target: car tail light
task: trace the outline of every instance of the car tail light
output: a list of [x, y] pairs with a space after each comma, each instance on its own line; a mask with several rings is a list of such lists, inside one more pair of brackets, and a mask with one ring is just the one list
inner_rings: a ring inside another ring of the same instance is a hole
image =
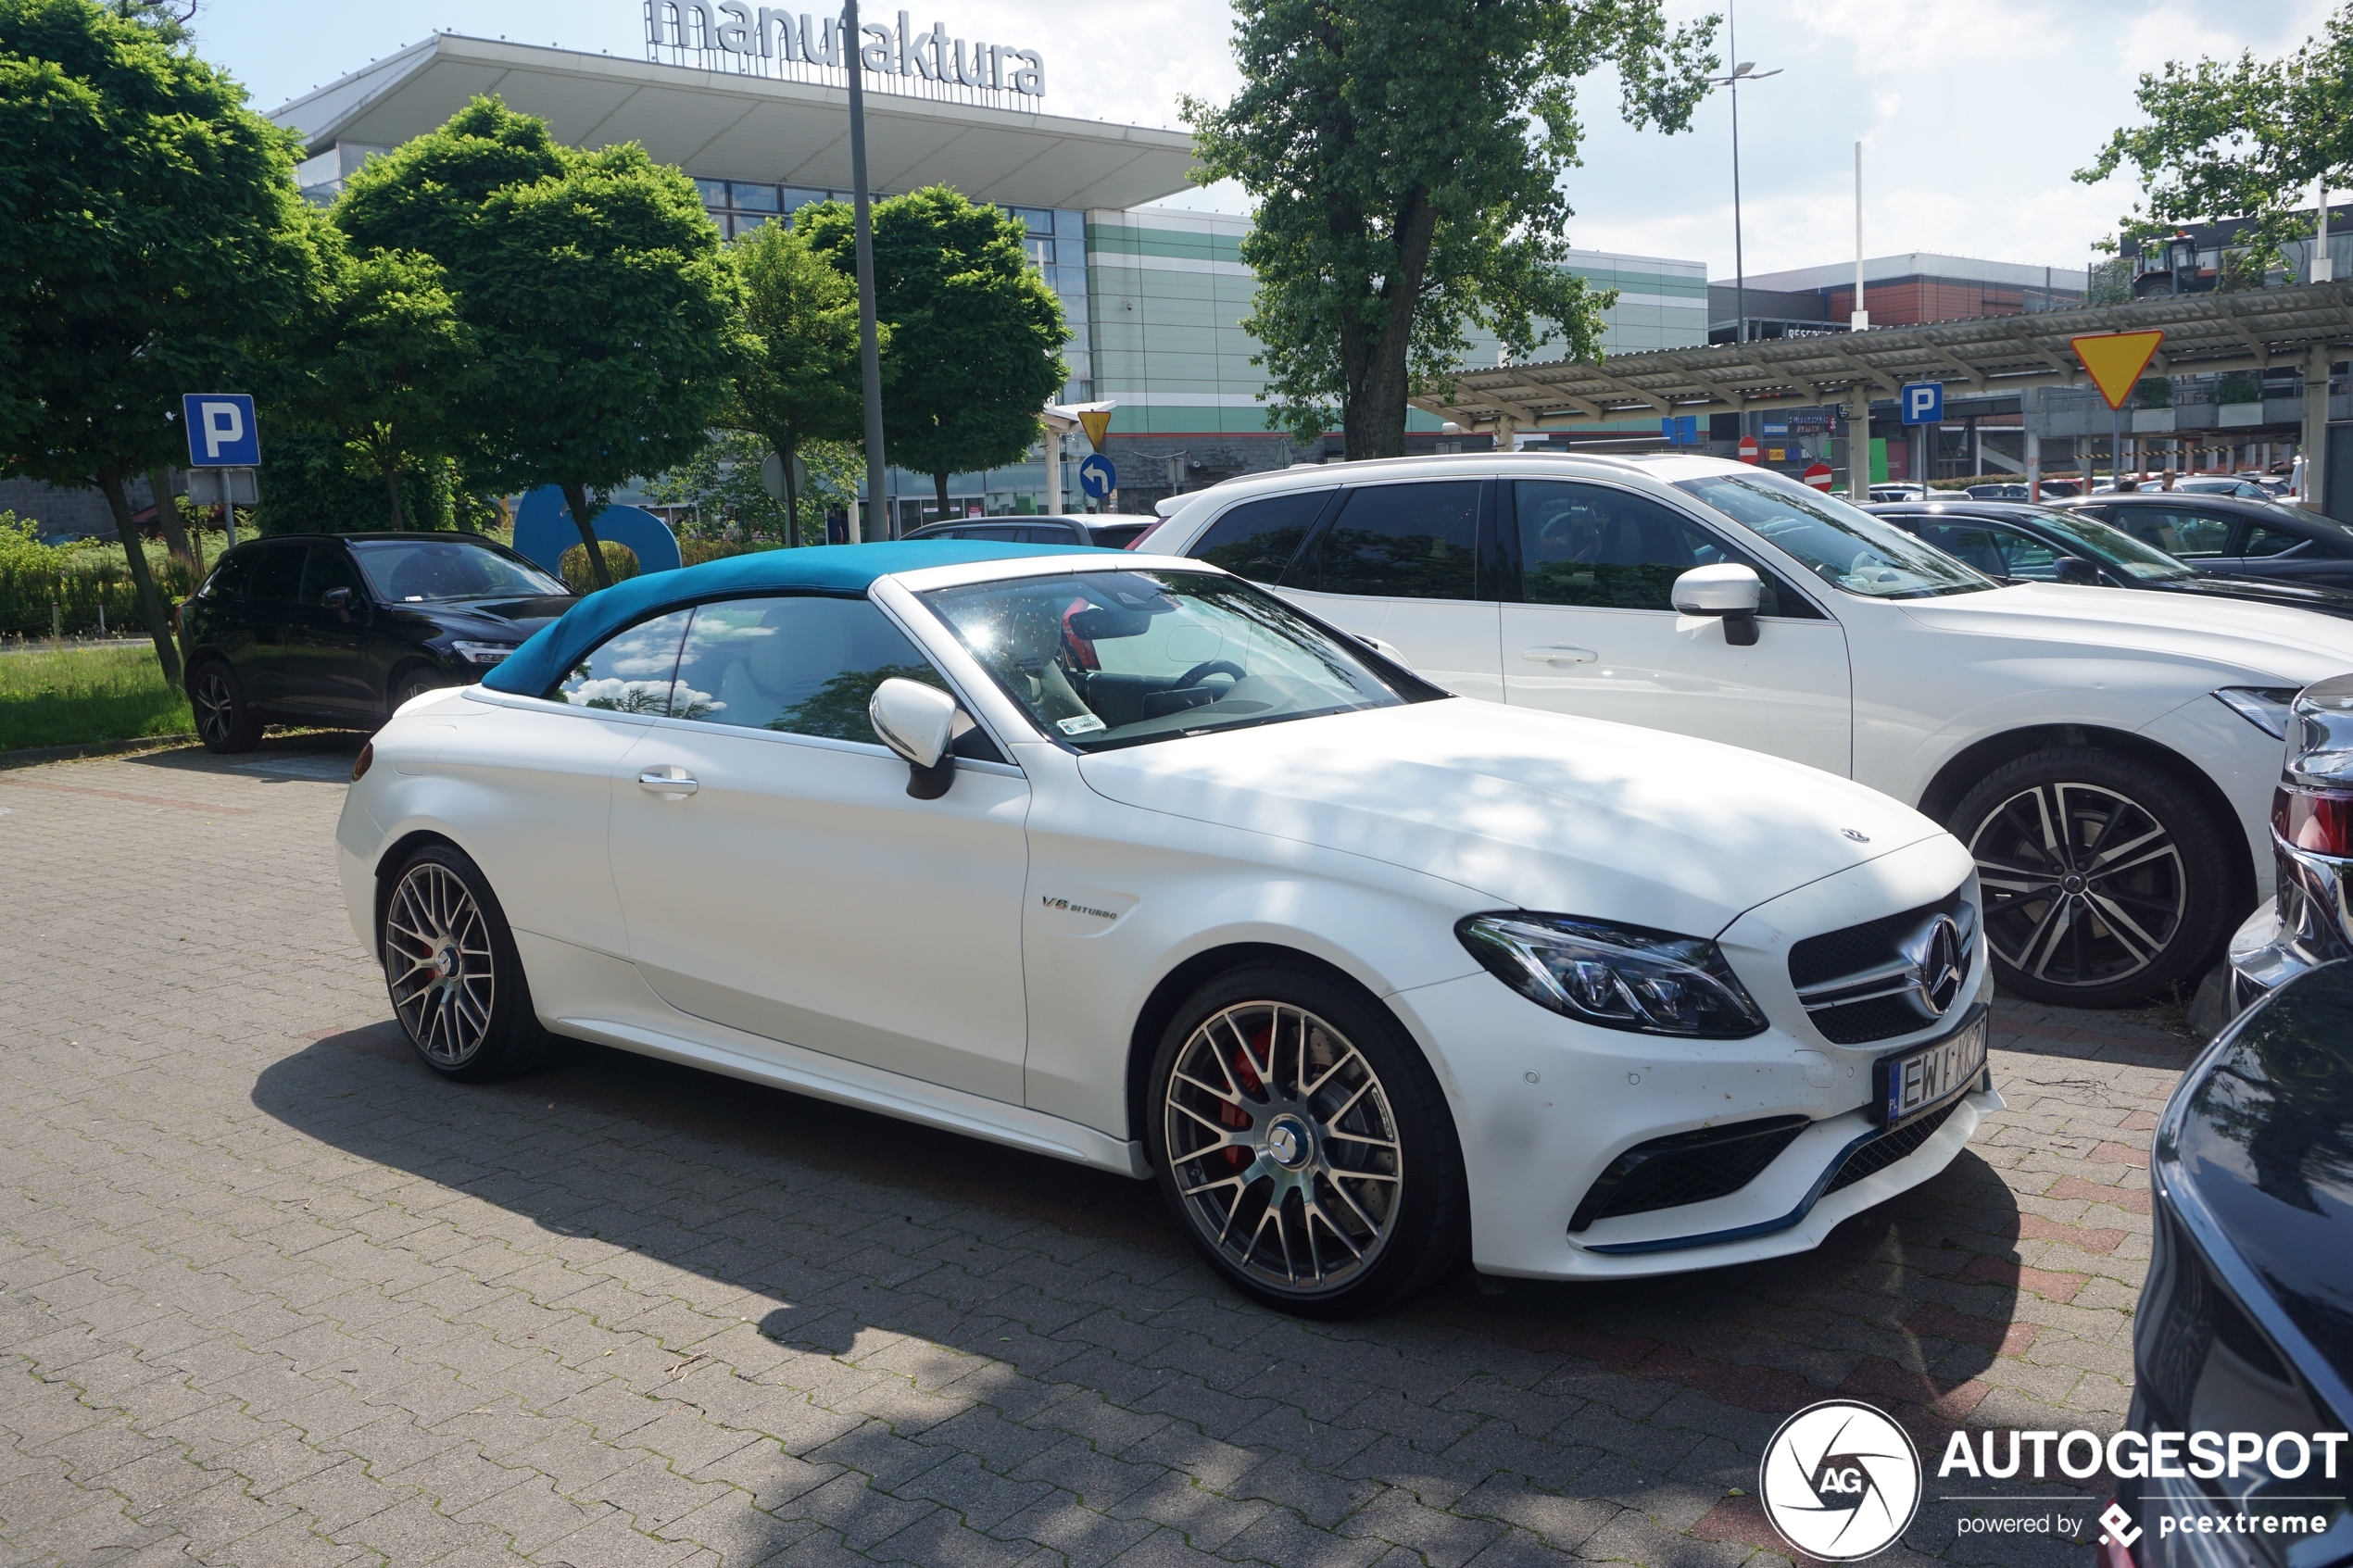
[[2316, 683], [2296, 695], [2288, 715], [2286, 757], [2272, 807], [2272, 827], [2283, 843], [2301, 852], [2335, 858], [2353, 858], [2353, 674]]
[[365, 743], [356, 758], [351, 771], [351, 780], [355, 783], [359, 782], [371, 768], [373, 759], [372, 742]]

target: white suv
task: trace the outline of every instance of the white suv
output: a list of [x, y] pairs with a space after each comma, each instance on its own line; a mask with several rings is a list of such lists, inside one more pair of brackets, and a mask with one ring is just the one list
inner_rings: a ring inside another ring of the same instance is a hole
[[[1704, 736], [1796, 760], [1873, 786], [1947, 824], [1977, 858], [1999, 980], [2016, 995], [2084, 1006], [2122, 1005], [2189, 978], [2215, 959], [2236, 919], [2272, 888], [2268, 813], [2288, 703], [2300, 686], [2353, 669], [2353, 624], [2246, 602], [2152, 606], [2106, 589], [2035, 583], [2004, 586], [1857, 508], [1758, 468], [1701, 458], [1611, 458], [1518, 452], [1301, 467], [1218, 485], [1178, 507], [1150, 539], [1154, 553], [1194, 556], [1256, 580], [1460, 694]], [[1725, 778], [1721, 810], [1741, 812], [1740, 779]]]

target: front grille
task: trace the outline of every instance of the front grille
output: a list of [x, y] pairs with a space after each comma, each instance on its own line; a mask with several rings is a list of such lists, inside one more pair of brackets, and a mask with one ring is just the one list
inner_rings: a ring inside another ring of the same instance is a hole
[[1894, 1131], [1881, 1134], [1855, 1148], [1825, 1188], [1825, 1194], [1839, 1191], [1910, 1156], [1932, 1137], [1958, 1107], [1958, 1100]]
[[[1943, 898], [1912, 909], [1800, 940], [1792, 947], [1787, 965], [1792, 982], [1807, 1004], [1808, 1018], [1827, 1041], [1841, 1045], [1864, 1044], [1925, 1029], [1937, 1021], [1908, 999], [1907, 977], [1914, 973], [1903, 946], [1937, 915], [1951, 915], [1962, 931], [1964, 962], [1974, 959], [1976, 912], [1964, 904], [1960, 888]], [[1843, 986], [1857, 993], [1854, 1000], [1813, 1000], [1806, 993], [1835, 992]]]
[[1625, 1151], [1611, 1162], [1581, 1200], [1569, 1224], [1570, 1233], [1581, 1232], [1599, 1220], [1705, 1201], [1736, 1192], [1765, 1170], [1809, 1123], [1804, 1115], [1789, 1115], [1708, 1128], [1651, 1140]]

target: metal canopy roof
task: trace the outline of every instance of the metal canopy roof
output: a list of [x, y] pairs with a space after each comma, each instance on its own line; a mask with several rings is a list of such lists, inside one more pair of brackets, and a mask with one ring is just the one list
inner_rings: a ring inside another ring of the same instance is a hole
[[2161, 328], [2166, 334], [2148, 373], [2182, 375], [2302, 363], [2313, 348], [2353, 342], [2353, 281], [2257, 291], [2169, 297], [2108, 306], [1611, 357], [1606, 362], [1558, 361], [1476, 370], [1458, 374], [1451, 396], [1415, 397], [1414, 405], [1470, 430], [1506, 421], [1524, 427], [1837, 402], [1860, 383], [1875, 396], [1894, 396], [1907, 381], [1960, 383], [1973, 395], [2011, 394], [2030, 387], [2091, 384], [2068, 341], [2077, 335]]
[[[438, 127], [476, 94], [499, 94], [514, 109], [545, 118], [560, 142], [589, 148], [636, 140], [659, 161], [682, 166], [696, 175], [845, 189], [850, 186], [847, 89], [438, 33], [272, 112], [273, 122], [300, 130], [313, 156], [338, 143], [392, 146]], [[975, 200], [1036, 207], [1126, 208], [1189, 188], [1193, 141], [1184, 133], [869, 91], [866, 96], [869, 177], [877, 191], [902, 192], [936, 182], [952, 185]]]

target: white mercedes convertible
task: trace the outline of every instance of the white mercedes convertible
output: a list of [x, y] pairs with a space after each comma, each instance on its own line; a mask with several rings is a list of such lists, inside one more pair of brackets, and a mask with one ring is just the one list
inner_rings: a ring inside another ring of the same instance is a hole
[[1971, 858], [1935, 823], [1882, 795], [1814, 768], [1687, 736], [1458, 698], [1252, 584], [1201, 562], [1099, 550], [908, 543], [765, 553], [636, 579], [588, 598], [472, 686], [410, 701], [360, 754], [337, 834], [348, 909], [422, 1060], [447, 1077], [483, 1080], [531, 1065], [560, 1037], [599, 1042], [1158, 1182], [1203, 1257], [1240, 1291], [1297, 1312], [1338, 1315], [1393, 1302], [1466, 1259], [1492, 1274], [1594, 1279], [1710, 1267], [1811, 1248], [1840, 1221], [1942, 1171], [1997, 1098], [1985, 1059], [1989, 972]]

